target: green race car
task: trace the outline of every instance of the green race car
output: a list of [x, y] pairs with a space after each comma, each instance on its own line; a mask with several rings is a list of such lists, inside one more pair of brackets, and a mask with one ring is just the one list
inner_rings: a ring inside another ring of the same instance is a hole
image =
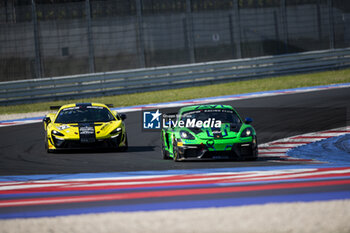
[[190, 106], [181, 108], [176, 116], [170, 114], [163, 119], [165, 123], [161, 133], [162, 149], [162, 153], [163, 159], [171, 159], [178, 161], [188, 159], [241, 159], [256, 160], [258, 155], [257, 144], [257, 138], [255, 130], [250, 124], [252, 121], [249, 117], [243, 121], [234, 108], [228, 105], [199, 105], [195, 106]]

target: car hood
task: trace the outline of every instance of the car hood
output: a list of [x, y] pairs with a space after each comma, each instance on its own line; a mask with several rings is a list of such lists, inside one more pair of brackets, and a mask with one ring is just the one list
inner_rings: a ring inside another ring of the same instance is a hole
[[99, 122], [93, 123], [84, 123], [80, 124], [76, 123], [66, 124], [54, 123], [55, 128], [65, 135], [67, 137], [71, 138], [75, 138], [79, 137], [79, 130], [83, 127], [93, 127], [95, 132], [96, 136], [101, 137], [107, 136], [108, 134], [116, 128], [120, 126], [120, 122], [116, 121], [113, 121], [109, 122], [103, 122], [97, 123]]
[[241, 127], [241, 125], [235, 125], [227, 123], [223, 123], [220, 128], [209, 128], [211, 127], [204, 128], [206, 127], [200, 128], [187, 128], [195, 134], [197, 138], [205, 140], [208, 139], [223, 139], [236, 138], [239, 131]]

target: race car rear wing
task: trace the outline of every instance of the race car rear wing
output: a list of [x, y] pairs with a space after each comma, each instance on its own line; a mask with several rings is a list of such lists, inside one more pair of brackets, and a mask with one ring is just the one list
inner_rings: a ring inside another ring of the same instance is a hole
[[[61, 108], [63, 106], [50, 106], [50, 110], [57, 110]], [[105, 104], [107, 107], [112, 108], [115, 106], [112, 104]]]
[[57, 110], [61, 108], [61, 106], [50, 106], [50, 110]]

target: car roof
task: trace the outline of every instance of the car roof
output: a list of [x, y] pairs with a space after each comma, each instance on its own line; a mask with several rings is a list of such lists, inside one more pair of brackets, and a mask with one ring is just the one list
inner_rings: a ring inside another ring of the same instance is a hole
[[229, 105], [193, 105], [195, 106], [190, 106], [182, 107], [179, 111], [179, 113], [187, 112], [190, 111], [206, 109], [224, 109], [233, 110], [235, 111], [233, 107]]

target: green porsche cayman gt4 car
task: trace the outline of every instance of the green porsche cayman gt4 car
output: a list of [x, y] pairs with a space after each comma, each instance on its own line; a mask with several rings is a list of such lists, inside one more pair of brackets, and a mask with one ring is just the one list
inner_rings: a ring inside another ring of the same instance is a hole
[[172, 159], [176, 161], [191, 159], [232, 159], [253, 160], [257, 159], [258, 154], [256, 130], [249, 124], [253, 121], [248, 117], [243, 121], [234, 108], [228, 105], [199, 105], [195, 106], [182, 107], [176, 115], [169, 115], [169, 118], [165, 120], [165, 124], [161, 132], [162, 150], [163, 159]]

